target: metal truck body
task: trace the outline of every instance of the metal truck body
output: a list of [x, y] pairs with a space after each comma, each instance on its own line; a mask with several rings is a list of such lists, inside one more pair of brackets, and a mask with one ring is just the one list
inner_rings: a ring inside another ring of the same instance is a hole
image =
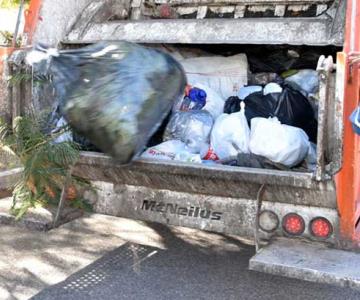
[[[84, 152], [74, 172], [91, 180], [98, 188], [96, 194], [87, 193], [87, 197], [94, 203], [95, 211], [112, 215], [239, 235], [244, 237], [268, 240], [275, 236], [292, 237], [283, 230], [283, 218], [290, 213], [296, 213], [304, 219], [304, 231], [298, 237], [313, 240], [320, 240], [342, 247], [353, 248], [358, 245], [357, 225], [360, 212], [357, 205], [360, 199], [359, 170], [359, 137], [353, 133], [348, 117], [358, 104], [359, 96], [359, 61], [352, 63], [353, 54], [359, 52], [359, 1], [297, 1], [293, 0], [253, 1], [238, 0], [188, 1], [99, 1], [85, 0], [77, 1], [33, 0], [27, 13], [25, 32], [28, 44], [41, 42], [56, 46], [71, 46], [91, 43], [102, 40], [125, 40], [146, 44], [218, 45], [302, 45], [343, 47], [337, 54], [336, 65], [330, 57], [322, 61], [318, 67], [320, 86], [317, 166], [315, 172], [300, 172], [253, 169], [239, 167], [198, 165], [182, 163], [153, 161], [137, 159], [131, 166], [117, 166], [110, 157], [100, 153]], [[332, 232], [326, 239], [316, 238], [309, 228], [311, 221], [320, 217], [331, 222]], [[262, 211], [272, 211], [273, 220], [266, 220], [277, 226], [266, 231], [259, 223]], [[163, 7], [176, 14], [176, 18], [169, 19]], [[13, 103], [19, 101], [13, 92]]]

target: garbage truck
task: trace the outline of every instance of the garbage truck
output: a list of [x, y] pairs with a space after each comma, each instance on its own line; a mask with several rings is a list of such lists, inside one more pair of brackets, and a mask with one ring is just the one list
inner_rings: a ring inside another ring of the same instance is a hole
[[[329, 248], [355, 250], [360, 246], [360, 138], [354, 131], [349, 117], [359, 104], [360, 94], [360, 3], [355, 0], [184, 0], [82, 0], [76, 1], [32, 0], [25, 13], [26, 19], [23, 39], [28, 46], [38, 43], [69, 49], [102, 41], [113, 41], [124, 40], [162, 49], [175, 49], [180, 52], [185, 48], [195, 52], [217, 55], [245, 53], [249, 56], [252, 52], [266, 57], [268, 52], [284, 49], [291, 54], [294, 48], [325, 55], [316, 62], [319, 79], [316, 167], [311, 170], [300, 171], [251, 168], [213, 164], [198, 164], [169, 160], [165, 161], [137, 158], [129, 166], [118, 166], [108, 155], [99, 152], [83, 151], [74, 173], [90, 180], [97, 188], [95, 194], [88, 195], [96, 212], [116, 216], [235, 235], [250, 239], [260, 248], [267, 244], [279, 245], [278, 254], [294, 245], [323, 245]], [[250, 262], [251, 269], [297, 277], [292, 273], [286, 273], [270, 265], [274, 257], [270, 255], [267, 262], [260, 263], [255, 259]], [[18, 93], [12, 93], [12, 103], [16, 103]]]

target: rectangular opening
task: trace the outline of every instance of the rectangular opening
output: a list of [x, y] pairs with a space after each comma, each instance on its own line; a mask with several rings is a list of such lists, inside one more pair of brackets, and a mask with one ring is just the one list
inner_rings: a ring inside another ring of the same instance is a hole
[[[293, 70], [306, 69], [316, 70], [318, 60], [321, 55], [336, 57], [336, 52], [341, 50], [337, 47], [331, 46], [317, 47], [281, 45], [221, 45], [217, 44], [209, 45], [197, 45], [161, 44], [151, 45], [147, 44], [147, 46], [158, 48], [168, 52], [182, 62], [193, 57], [211, 57], [215, 56], [230, 57], [240, 54], [246, 55], [249, 69], [245, 70], [247, 85], [253, 84], [255, 80], [261, 80], [256, 76], [260, 73], [276, 73], [279, 77], [286, 76], [286, 72]], [[265, 167], [253, 167], [248, 164], [243, 165], [237, 163], [215, 164], [211, 162], [199, 163], [180, 160], [162, 160], [139, 157], [134, 164], [135, 168], [141, 168], [155, 172], [166, 172], [185, 175], [187, 174], [212, 176], [225, 178], [232, 174], [238, 178], [250, 179], [251, 175], [256, 182], [265, 177], [269, 184], [279, 178], [288, 184], [295, 184], [294, 179], [297, 175], [300, 180], [308, 180], [315, 177], [316, 172], [319, 167], [319, 159], [310, 168], [302, 163], [290, 168], [282, 166], [277, 164]], [[332, 129], [339, 120], [334, 118], [335, 92], [335, 73], [331, 72], [327, 75], [332, 78], [324, 84], [319, 83], [319, 89], [327, 89], [326, 99], [320, 90], [316, 92], [310, 103], [316, 112], [322, 101], [326, 101], [326, 111], [321, 113], [325, 115], [316, 133], [322, 133], [321, 146], [316, 148], [322, 152], [323, 172], [332, 161], [332, 153], [337, 150], [334, 141], [341, 138], [340, 136], [333, 137], [339, 133]], [[171, 118], [170, 114], [150, 140], [147, 147], [155, 147], [164, 141], [164, 133]], [[87, 163], [92, 162], [100, 165], [107, 160], [105, 156], [93, 155], [89, 153]], [[89, 151], [97, 151], [91, 146], [83, 149]], [[316, 118], [319, 123], [319, 116], [317, 111]], [[238, 96], [238, 89], [233, 96]], [[224, 104], [227, 99], [223, 96]], [[274, 82], [274, 78], [267, 81]], [[290, 178], [284, 180], [285, 176]], [[201, 153], [191, 153], [197, 155]]]

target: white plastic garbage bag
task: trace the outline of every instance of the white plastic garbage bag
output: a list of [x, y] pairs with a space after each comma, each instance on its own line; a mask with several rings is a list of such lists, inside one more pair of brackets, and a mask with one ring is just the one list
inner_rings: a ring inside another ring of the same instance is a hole
[[223, 114], [219, 116], [214, 125], [213, 129], [211, 133], [211, 144], [212, 148], [215, 153], [220, 159], [224, 159], [233, 156], [237, 155], [239, 153], [249, 153], [249, 145], [250, 131], [245, 114], [245, 104], [241, 102], [241, 107], [240, 111], [235, 113], [229, 114]]
[[280, 123], [277, 118], [253, 118], [251, 121], [251, 131], [249, 148], [252, 153], [258, 155], [263, 156], [274, 162], [283, 164], [289, 167], [295, 166], [305, 159], [308, 153], [310, 144], [307, 134], [301, 129], [296, 127], [285, 125]]
[[187, 112], [179, 111], [173, 113], [164, 133], [164, 140], [174, 140], [172, 139], [180, 140], [186, 144], [192, 153], [199, 153], [203, 146], [209, 144], [210, 137], [210, 133], [214, 122], [211, 114], [207, 111], [201, 110], [196, 111], [185, 111]]
[[187, 162], [201, 163], [202, 161], [200, 155], [191, 153], [185, 143], [178, 140], [170, 140], [149, 148], [144, 152], [142, 153], [141, 158], [148, 158], [158, 160], [173, 160]]
[[304, 70], [300, 70], [295, 74], [285, 79], [285, 81], [290, 83], [301, 92], [305, 96], [315, 95], [318, 91], [319, 87], [319, 78], [318, 74], [316, 70], [308, 69], [302, 69]]
[[191, 58], [180, 61], [185, 71], [189, 84], [195, 86], [195, 83], [201, 83], [213, 89], [224, 99], [237, 95], [241, 87], [247, 84], [247, 80], [248, 64], [246, 54], [239, 54], [228, 57], [219, 56], [207, 57], [199, 57]]
[[249, 86], [241, 87], [239, 91], [238, 96], [241, 99], [239, 100], [243, 100], [248, 96], [253, 93], [258, 92], [260, 92], [264, 89], [261, 86], [257, 85], [251, 85], [253, 86]]
[[196, 83], [192, 86], [196, 87], [205, 91], [207, 95], [206, 99], [206, 103], [202, 110], [205, 110], [209, 112], [215, 120], [217, 117], [223, 113], [223, 111], [225, 103], [225, 99], [223, 98], [215, 91], [210, 87], [200, 83]]
[[269, 83], [264, 87], [263, 94], [266, 95], [272, 93], [281, 93], [283, 90], [281, 86], [279, 84], [275, 83], [271, 82], [273, 83]]

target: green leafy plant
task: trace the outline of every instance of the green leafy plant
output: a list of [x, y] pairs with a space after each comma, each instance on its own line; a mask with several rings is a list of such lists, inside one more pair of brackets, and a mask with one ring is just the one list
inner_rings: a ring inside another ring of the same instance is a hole
[[32, 74], [28, 71], [23, 70], [22, 72], [19, 72], [9, 77], [7, 81], [8, 85], [11, 87], [19, 85], [24, 82], [28, 82], [32, 81], [34, 85], [40, 85], [45, 83], [50, 82], [51, 78], [50, 76], [46, 76], [37, 74]]
[[[2, 39], [4, 43], [6, 46], [11, 46], [12, 44], [14, 34], [8, 31], [0, 31], [0, 35], [2, 36]], [[18, 36], [16, 40], [16, 47], [20, 47], [22, 43], [22, 37], [20, 36]]]
[[24, 169], [21, 180], [17, 184], [13, 192], [13, 205], [12, 210], [18, 220], [25, 214], [29, 208], [39, 206], [37, 205], [45, 206], [50, 204], [57, 205], [65, 190], [69, 205], [86, 209], [90, 209], [78, 194], [78, 189], [85, 186], [90, 187], [89, 182], [72, 174], [72, 169], [79, 157], [79, 148], [77, 144], [67, 141], [57, 142], [55, 139], [70, 129], [66, 125], [55, 132], [44, 133], [45, 118], [41, 117], [16, 117], [12, 128], [3, 122], [0, 123], [0, 148], [7, 153], [17, 156], [21, 162]]
[[[20, 2], [20, 0], [0, 0], [0, 8], [8, 8], [6, 9], [13, 8], [17, 8], [19, 6]], [[30, 1], [31, 0], [26, 0], [25, 2], [26, 6], [27, 6]]]

